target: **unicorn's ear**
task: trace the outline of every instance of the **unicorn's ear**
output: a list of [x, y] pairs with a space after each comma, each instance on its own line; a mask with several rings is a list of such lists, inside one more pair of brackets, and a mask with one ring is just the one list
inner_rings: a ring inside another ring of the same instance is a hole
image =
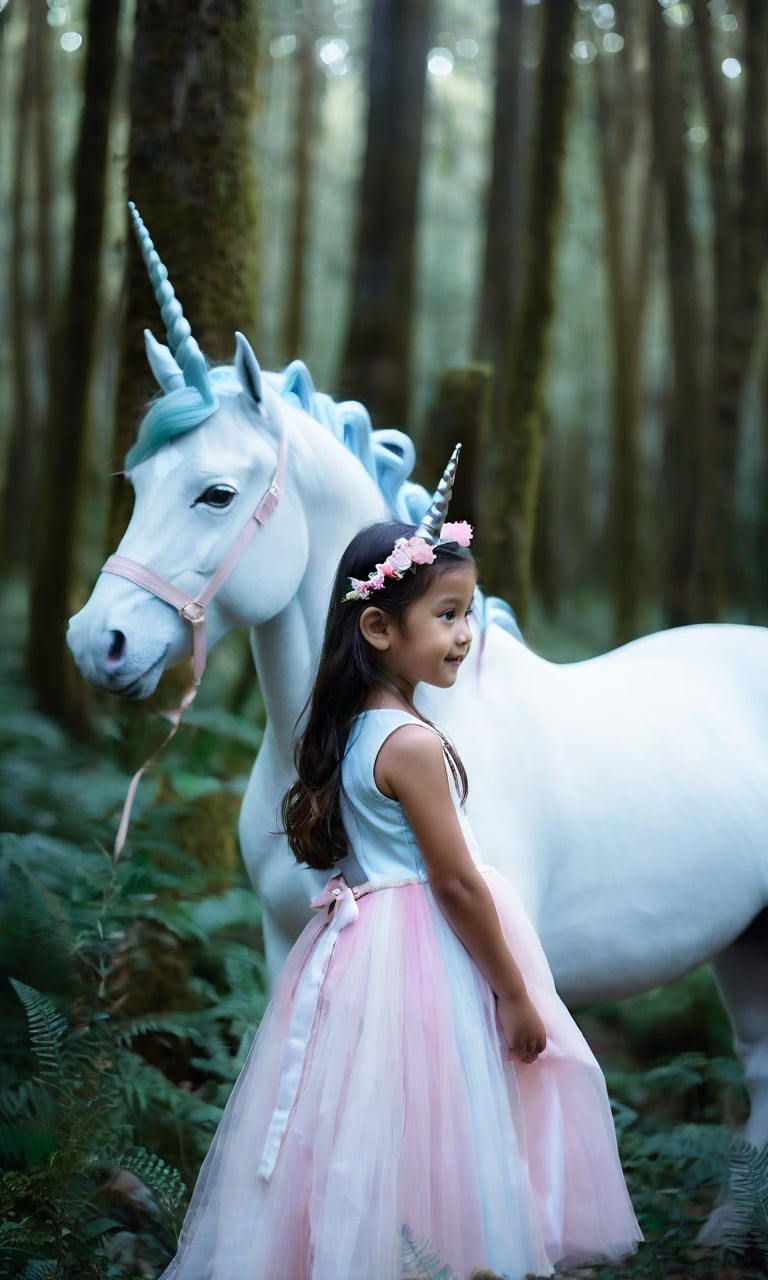
[[170, 392], [184, 387], [184, 377], [169, 348], [161, 344], [155, 339], [150, 330], [146, 329], [144, 333], [146, 354], [154, 377], [164, 392]]
[[256, 357], [248, 341], [241, 332], [236, 332], [236, 341], [235, 370], [244, 394], [257, 406], [262, 402], [262, 381], [260, 367]]

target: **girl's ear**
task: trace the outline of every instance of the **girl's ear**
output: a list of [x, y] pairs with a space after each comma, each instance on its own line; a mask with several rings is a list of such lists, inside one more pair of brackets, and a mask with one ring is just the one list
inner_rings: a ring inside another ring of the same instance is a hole
[[362, 612], [359, 619], [359, 627], [362, 635], [366, 642], [379, 651], [386, 651], [390, 646], [391, 641], [390, 636], [393, 623], [391, 616], [379, 607], [373, 606], [368, 606]]

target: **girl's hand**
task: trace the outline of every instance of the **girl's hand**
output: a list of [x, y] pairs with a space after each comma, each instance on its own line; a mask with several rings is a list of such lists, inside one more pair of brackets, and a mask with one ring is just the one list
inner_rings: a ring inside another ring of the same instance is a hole
[[509, 1057], [515, 1052], [524, 1063], [534, 1063], [546, 1047], [546, 1029], [535, 1007], [526, 994], [517, 997], [501, 996], [497, 997], [497, 1012], [502, 1031], [509, 1047]]

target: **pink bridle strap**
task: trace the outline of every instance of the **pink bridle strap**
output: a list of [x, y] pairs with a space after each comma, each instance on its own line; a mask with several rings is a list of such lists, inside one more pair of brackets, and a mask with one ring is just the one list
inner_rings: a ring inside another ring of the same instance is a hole
[[199, 685], [206, 665], [207, 649], [205, 630], [205, 610], [234, 568], [250, 541], [257, 527], [266, 525], [278, 505], [284, 479], [287, 451], [284, 433], [280, 440], [276, 470], [271, 482], [253, 513], [207, 583], [196, 597], [192, 597], [148, 568], [126, 557], [116, 554], [111, 555], [102, 567], [102, 571], [126, 578], [177, 609], [181, 617], [191, 625], [193, 638], [193, 678], [195, 686]]
[[101, 571], [125, 578], [177, 609], [182, 619], [191, 625], [193, 642], [193, 680], [175, 709], [163, 713], [171, 724], [170, 731], [152, 754], [136, 772], [131, 781], [123, 808], [113, 851], [113, 862], [117, 862], [125, 844], [133, 802], [141, 777], [176, 733], [184, 713], [193, 702], [200, 684], [207, 660], [207, 644], [205, 628], [205, 610], [230, 574], [248, 545], [257, 527], [266, 525], [279, 503], [285, 475], [287, 448], [284, 432], [280, 439], [276, 469], [272, 480], [253, 513], [202, 590], [194, 598], [148, 568], [129, 558], [116, 554], [109, 556]]

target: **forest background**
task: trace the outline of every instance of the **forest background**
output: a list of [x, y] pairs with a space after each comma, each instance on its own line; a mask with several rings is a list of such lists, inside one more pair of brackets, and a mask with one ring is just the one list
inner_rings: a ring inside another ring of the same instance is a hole
[[[163, 333], [142, 263], [127, 234], [126, 199], [137, 201], [203, 349], [215, 362], [232, 359], [235, 329], [244, 330], [266, 369], [304, 359], [319, 389], [364, 402], [377, 426], [400, 426], [418, 442], [418, 478], [430, 485], [455, 438], [465, 442], [456, 512], [475, 521], [484, 586], [513, 602], [530, 643], [552, 660], [584, 658], [653, 629], [705, 620], [766, 621], [768, 321], [763, 303], [767, 216], [768, 8], [762, 0], [303, 0], [0, 0], [0, 502], [3, 618], [0, 902], [2, 963], [0, 1083], [0, 1276], [154, 1276], [173, 1248], [173, 1229], [265, 1001], [257, 909], [233, 843], [237, 807], [264, 721], [243, 636], [230, 636], [213, 656], [197, 709], [145, 785], [127, 856], [116, 868], [107, 854], [128, 776], [163, 735], [156, 714], [178, 688], [172, 673], [150, 706], [121, 708], [85, 690], [65, 650], [66, 618], [81, 605], [127, 520], [131, 502], [119, 471], [152, 388], [141, 330]], [[729, 1123], [744, 1114], [740, 1076], [707, 970], [665, 991], [580, 1015], [608, 1073], [623, 1155], [649, 1243], [625, 1274], [731, 1274], [726, 1259], [694, 1242], [728, 1163]], [[749, 1251], [737, 1274], [758, 1274], [766, 1248], [767, 1169], [748, 1157], [751, 1204], [734, 1243]]]

